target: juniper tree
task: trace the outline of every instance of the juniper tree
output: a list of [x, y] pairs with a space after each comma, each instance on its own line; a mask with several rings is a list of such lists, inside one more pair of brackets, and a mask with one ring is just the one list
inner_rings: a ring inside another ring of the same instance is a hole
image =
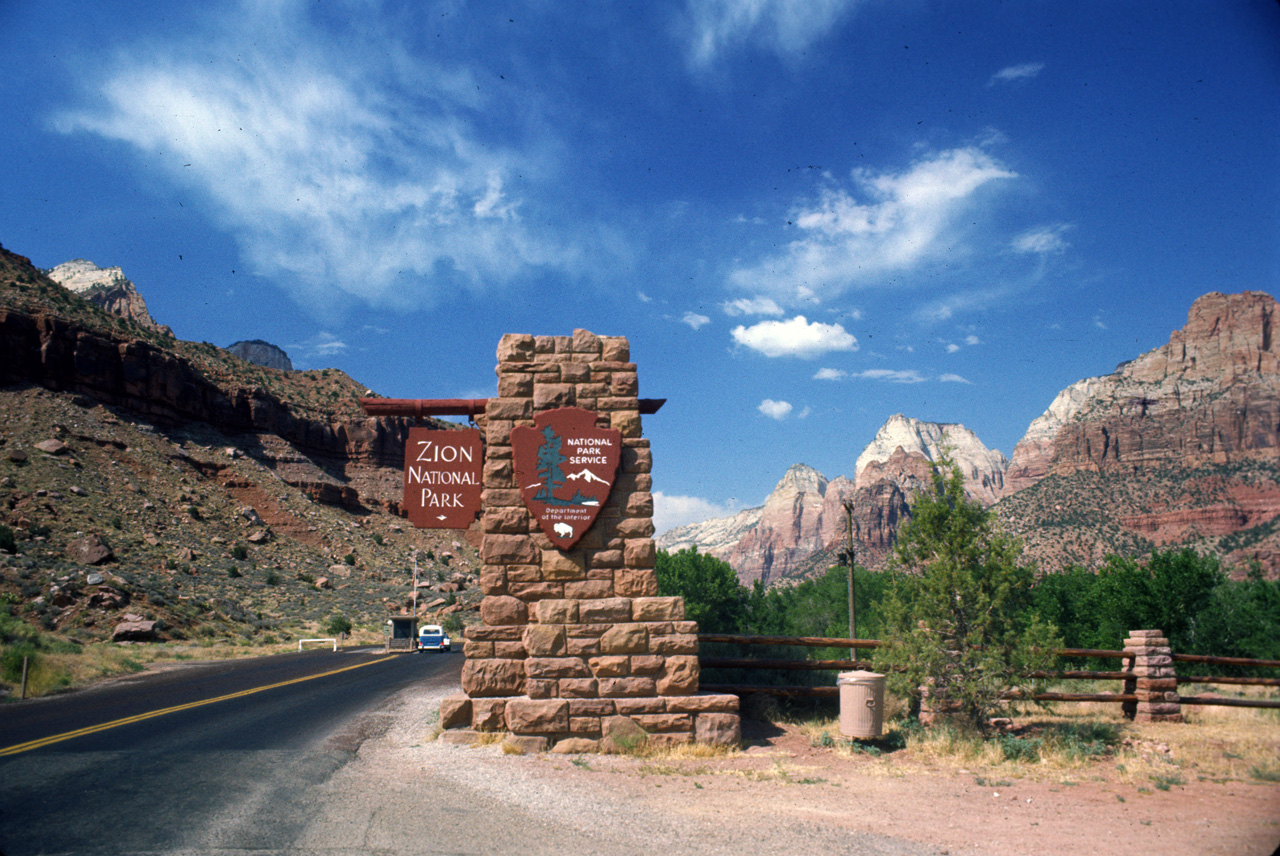
[[996, 530], [993, 514], [965, 496], [962, 474], [954, 462], [944, 457], [933, 471], [933, 490], [921, 493], [913, 503], [910, 520], [900, 528], [893, 561], [894, 579], [884, 605], [885, 629], [875, 660], [878, 668], [889, 673], [889, 686], [900, 694], [920, 700], [922, 690], [928, 689], [930, 706], [961, 725], [985, 732], [991, 717], [1020, 694], [1026, 694], [1038, 683], [1024, 676], [1030, 671], [1047, 669], [1055, 659], [1051, 651], [1061, 646], [1055, 627], [1042, 622], [1032, 607], [1033, 569], [1020, 563], [1021, 544]]

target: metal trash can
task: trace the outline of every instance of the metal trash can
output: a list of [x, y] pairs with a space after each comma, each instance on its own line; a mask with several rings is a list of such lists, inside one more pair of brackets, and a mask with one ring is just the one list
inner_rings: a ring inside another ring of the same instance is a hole
[[882, 735], [885, 680], [885, 675], [866, 671], [852, 671], [838, 674], [838, 681], [840, 704], [840, 733], [847, 737], [862, 739], [878, 738]]

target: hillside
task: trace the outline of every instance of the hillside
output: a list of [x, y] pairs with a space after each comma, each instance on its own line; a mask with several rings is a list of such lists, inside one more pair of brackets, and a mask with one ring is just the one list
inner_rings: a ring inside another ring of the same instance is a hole
[[410, 588], [412, 551], [419, 550], [423, 585], [419, 602], [440, 618], [477, 605], [478, 552], [463, 533], [414, 531], [398, 514], [406, 420], [367, 418], [356, 400], [365, 388], [337, 370], [286, 372], [258, 367], [207, 343], [189, 343], [102, 310], [48, 279], [25, 259], [0, 249], [0, 523], [14, 533], [14, 554], [0, 550], [0, 597], [16, 604], [20, 617], [75, 639], [109, 638], [126, 616], [153, 622], [157, 638], [285, 638], [311, 633], [336, 613], [372, 627], [403, 608]]

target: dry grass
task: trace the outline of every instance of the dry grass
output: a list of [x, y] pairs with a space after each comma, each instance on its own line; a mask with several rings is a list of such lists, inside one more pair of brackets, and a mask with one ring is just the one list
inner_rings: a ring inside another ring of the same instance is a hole
[[880, 741], [852, 741], [839, 735], [839, 720], [832, 718], [808, 720], [793, 725], [815, 746], [847, 757], [872, 755], [881, 758], [876, 767], [890, 773], [918, 763], [929, 768], [972, 774], [984, 779], [1025, 778], [1070, 782], [1088, 779], [1132, 783], [1141, 790], [1164, 789], [1193, 781], [1280, 782], [1280, 710], [1183, 705], [1184, 723], [1133, 723], [1125, 718], [1118, 704], [1058, 703], [1049, 710], [1018, 717], [1014, 732], [985, 739], [947, 728], [909, 728], [900, 721], [886, 723], [886, 737]]

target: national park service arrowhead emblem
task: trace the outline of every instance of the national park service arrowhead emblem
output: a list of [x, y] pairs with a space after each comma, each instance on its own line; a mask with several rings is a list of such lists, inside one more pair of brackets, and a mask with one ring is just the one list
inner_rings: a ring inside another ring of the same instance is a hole
[[591, 528], [607, 500], [616, 477], [621, 457], [621, 431], [596, 426], [596, 413], [579, 408], [562, 408], [537, 414], [534, 427], [518, 426], [511, 433], [515, 472], [523, 501], [554, 545], [563, 551], [569, 549]]

